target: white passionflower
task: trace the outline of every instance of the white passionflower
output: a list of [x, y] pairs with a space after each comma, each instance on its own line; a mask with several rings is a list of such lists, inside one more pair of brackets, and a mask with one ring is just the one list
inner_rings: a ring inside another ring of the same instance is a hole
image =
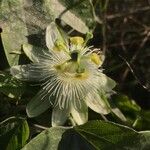
[[26, 54], [33, 62], [32, 64], [16, 66], [11, 67], [11, 74], [17, 78], [23, 80], [37, 81], [41, 82], [42, 88], [38, 94], [28, 103], [27, 108], [27, 113], [29, 117], [34, 117], [42, 113], [52, 105], [53, 106], [52, 119], [52, 126], [63, 125], [68, 117], [71, 116], [76, 124], [82, 124], [88, 121], [88, 107], [99, 113], [106, 114], [110, 113], [110, 107], [105, 98], [103, 98], [105, 93], [106, 94], [110, 93], [115, 85], [115, 82], [102, 73], [102, 70], [98, 68], [102, 65], [105, 56], [96, 54], [96, 49], [91, 50], [91, 47], [86, 46], [87, 39], [84, 40], [82, 37], [71, 37], [68, 41], [63, 39], [60, 33], [55, 24], [56, 23], [51, 23], [46, 30], [46, 43], [49, 51], [41, 51], [32, 46], [28, 44], [23, 45], [23, 49]]

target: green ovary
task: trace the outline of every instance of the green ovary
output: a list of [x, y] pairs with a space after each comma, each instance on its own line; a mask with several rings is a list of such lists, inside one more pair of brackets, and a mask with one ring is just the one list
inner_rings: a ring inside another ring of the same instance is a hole
[[73, 61], [69, 61], [62, 64], [58, 65], [57, 66], [56, 64], [55, 69], [59, 72], [63, 74], [64, 72], [64, 74], [68, 74], [68, 77], [71, 77], [75, 79], [86, 79], [88, 76], [88, 72], [85, 67], [84, 67], [80, 64], [77, 62]]

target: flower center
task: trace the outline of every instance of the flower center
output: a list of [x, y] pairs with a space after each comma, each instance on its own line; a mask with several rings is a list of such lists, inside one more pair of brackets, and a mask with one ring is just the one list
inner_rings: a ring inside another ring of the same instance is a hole
[[71, 61], [76, 62], [77, 62], [79, 54], [80, 53], [76, 50], [75, 50], [70, 54], [71, 58]]
[[59, 64], [55, 66], [54, 66], [57, 71], [63, 75], [64, 73], [65, 77], [67, 74], [69, 79], [70, 77], [76, 79], [83, 79], [81, 80], [88, 78], [88, 74], [89, 75], [87, 68], [86, 70], [86, 66], [85, 66], [79, 61], [77, 61], [78, 57], [78, 52], [75, 52], [71, 53], [71, 59], [61, 64]]

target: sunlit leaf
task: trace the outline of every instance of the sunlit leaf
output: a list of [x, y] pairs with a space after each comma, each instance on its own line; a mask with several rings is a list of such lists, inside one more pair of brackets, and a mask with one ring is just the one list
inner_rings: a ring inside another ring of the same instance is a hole
[[[1, 38], [2, 36], [2, 42], [4, 49], [6, 57], [10, 66], [18, 64], [19, 58], [21, 51], [21, 44], [24, 44], [22, 43], [27, 42], [27, 37], [26, 39], [27, 34], [27, 30], [26, 26], [24, 22], [23, 5], [23, 0], [7, 0], [5, 1], [1, 1], [0, 8], [1, 12], [0, 13], [0, 25], [2, 29]], [[13, 53], [14, 50], [17, 53]]]
[[[66, 6], [66, 7], [70, 12], [74, 13], [76, 17], [80, 18], [85, 24], [88, 27], [86, 28], [94, 29], [95, 25], [94, 17], [93, 13], [93, 9], [94, 9], [92, 5], [92, 3], [90, 3], [90, 0], [59, 0], [59, 2], [65, 6]], [[73, 24], [76, 22], [71, 22], [71, 19], [69, 23], [72, 27], [75, 27], [76, 26], [80, 32], [83, 32], [78, 23], [80, 22], [77, 22], [77, 24]], [[64, 14], [65, 16], [65, 12]], [[62, 16], [63, 19], [63, 15]], [[66, 19], [65, 17], [64, 18]]]
[[48, 150], [58, 150], [58, 145], [62, 137], [62, 134], [68, 129], [57, 127], [53, 127], [51, 128], [46, 130], [41, 133], [36, 137], [32, 140], [26, 145], [25, 146], [22, 150], [43, 150], [41, 149]]
[[59, 0], [46, 0], [46, 1], [45, 5], [48, 12], [51, 13], [52, 13], [54, 18], [59, 18], [69, 25], [74, 29], [82, 33], [85, 33], [89, 31], [89, 27], [94, 28], [94, 22], [92, 14], [92, 9], [90, 4], [89, 1], [81, 0], [83, 1], [75, 1], [69, 0], [65, 1]]

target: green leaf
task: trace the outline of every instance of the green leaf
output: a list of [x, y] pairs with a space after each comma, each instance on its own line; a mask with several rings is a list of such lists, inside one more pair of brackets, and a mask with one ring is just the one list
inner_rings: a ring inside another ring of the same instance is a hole
[[1, 149], [10, 150], [18, 150], [24, 146], [29, 137], [29, 129], [27, 121], [25, 119], [12, 117], [10, 118], [9, 118], [0, 123], [0, 145]]
[[49, 14], [53, 14], [53, 18], [59, 18], [69, 25], [74, 29], [82, 33], [85, 33], [89, 31], [89, 27], [94, 28], [94, 21], [92, 11], [92, 7], [89, 1], [81, 0], [83, 1], [61, 0], [46, 0], [45, 7], [47, 11]]
[[136, 104], [136, 102], [125, 95], [120, 95], [122, 94], [118, 95], [115, 95], [113, 98], [113, 103], [115, 103], [117, 107], [121, 109], [122, 111], [135, 112], [139, 112], [141, 110], [140, 106]]
[[0, 100], [0, 121], [4, 120], [6, 116], [10, 114], [12, 111], [11, 106], [6, 97], [5, 99], [3, 94], [0, 94], [1, 99]]
[[118, 107], [125, 115], [127, 119], [127, 122], [135, 128], [133, 129], [140, 130], [148, 130], [150, 129], [149, 125], [150, 121], [150, 112], [148, 111], [142, 110], [138, 104], [132, 99], [131, 99], [125, 95], [117, 94], [119, 95], [114, 95], [112, 99], [112, 103]]
[[142, 110], [139, 115], [138, 115], [136, 120], [134, 121], [133, 126], [135, 128], [138, 130], [150, 130], [150, 125], [149, 127], [150, 123], [150, 111]]
[[150, 146], [150, 131], [141, 131], [140, 133], [143, 138], [142, 137], [143, 141], [141, 142], [142, 146], [141, 144], [142, 150], [148, 150], [148, 149]]
[[20, 61], [20, 57], [22, 46], [22, 44], [24, 44], [28, 42], [33, 44], [36, 45], [41, 46], [45, 45], [44, 33], [43, 33], [47, 26], [52, 20], [51, 19], [51, 14], [47, 15], [43, 10], [46, 9], [42, 6], [44, 6], [44, 2], [35, 1], [19, 0], [8, 0], [4, 1], [0, 0], [0, 25], [2, 29], [2, 31], [1, 36], [5, 54], [8, 62], [10, 66], [17, 65]]
[[79, 134], [88, 142], [93, 146], [93, 149], [102, 150], [106, 150], [111, 149], [118, 150], [122, 149], [123, 150], [127, 149], [129, 150], [136, 149], [143, 150], [143, 147], [148, 150], [150, 143], [149, 136], [150, 138], [150, 131], [148, 131], [144, 134], [139, 132], [139, 133], [132, 129], [128, 127], [117, 124], [111, 122], [97, 121], [91, 121], [86, 124], [81, 126], [77, 126], [74, 128], [77, 133]]
[[1, 22], [0, 23], [2, 28], [1, 39], [2, 37], [2, 42], [7, 60], [10, 66], [12, 66], [18, 64], [20, 53], [21, 55], [21, 44], [24, 44], [22, 43], [27, 42], [27, 37], [26, 39], [27, 34], [27, 30], [26, 26], [24, 22], [23, 5], [23, 0], [7, 0], [5, 1], [1, 1], [0, 6], [0, 10], [1, 10], [0, 14], [0, 18]]
[[58, 150], [56, 149], [63, 150], [84, 150], [82, 149], [91, 150], [106, 150], [110, 149], [119, 150], [127, 150], [125, 149], [131, 150], [135, 149], [142, 150], [148, 150], [150, 145], [150, 131], [137, 132], [134, 130], [128, 127], [117, 124], [111, 122], [97, 121], [92, 121], [80, 126], [75, 126], [74, 128], [54, 127], [51, 128], [44, 131], [28, 143], [22, 150], [33, 150], [31, 149], [40, 150], [44, 149], [47, 150]]
[[141, 115], [143, 118], [144, 119], [148, 122], [150, 123], [150, 111], [143, 111], [142, 110]]
[[11, 98], [13, 98], [20, 99], [23, 93], [25, 92], [26, 86], [27, 85], [23, 84], [24, 83], [15, 79], [10, 75], [7, 73], [0, 72], [0, 92], [1, 92]]
[[[74, 0], [75, 1], [69, 0], [59, 0], [59, 2], [65, 6], [66, 6], [67, 10], [68, 10], [73, 13], [75, 14], [75, 16], [79, 18], [86, 24], [87, 28], [94, 29], [95, 25], [95, 19], [94, 21], [95, 17], [94, 19], [93, 8], [94, 10], [92, 3], [90, 3], [90, 0], [82, 0], [78, 1]], [[78, 26], [78, 24], [72, 24], [75, 23], [70, 21], [69, 24], [71, 24], [71, 26], [76, 26], [76, 28], [81, 26]]]
[[66, 131], [63, 135], [61, 140], [59, 144], [59, 150], [95, 150], [91, 144], [92, 143], [90, 143], [81, 136], [73, 129], [70, 129]]
[[51, 128], [46, 130], [41, 133], [27, 144], [28, 145], [24, 145], [26, 146], [21, 149], [24, 150], [34, 150], [32, 149], [37, 150], [58, 150], [58, 145], [62, 137], [62, 135], [67, 129], [68, 128], [57, 127], [53, 127]]

